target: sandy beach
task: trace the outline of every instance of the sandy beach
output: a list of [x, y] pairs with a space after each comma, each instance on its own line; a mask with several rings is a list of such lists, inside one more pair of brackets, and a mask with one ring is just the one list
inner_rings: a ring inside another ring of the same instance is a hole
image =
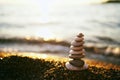
[[98, 80], [99, 77], [99, 80], [109, 80], [120, 79], [120, 66], [111, 64], [109, 63], [102, 62], [90, 59], [84, 59], [85, 61], [89, 66], [90, 67], [86, 70], [80, 71], [70, 71], [66, 69], [65, 65], [64, 65], [67, 60], [68, 62], [68, 58], [65, 58], [51, 55], [39, 54], [27, 52], [21, 53], [23, 52], [17, 52], [17, 54], [10, 52], [12, 53], [2, 53], [1, 51], [0, 56], [0, 79], [5, 80], [57, 80], [74, 80], [72, 79], [79, 80]]

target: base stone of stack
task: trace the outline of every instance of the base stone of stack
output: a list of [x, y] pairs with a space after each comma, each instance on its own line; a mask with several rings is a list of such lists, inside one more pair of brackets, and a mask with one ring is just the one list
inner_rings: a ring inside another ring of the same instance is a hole
[[84, 67], [82, 66], [86, 63], [82, 60], [72, 59], [74, 60], [70, 60], [69, 63], [74, 66], [79, 67]]
[[68, 61], [65, 65], [68, 70], [78, 71], [79, 70], [84, 70], [88, 68], [88, 65], [85, 63], [82, 67], [78, 67], [71, 65]]

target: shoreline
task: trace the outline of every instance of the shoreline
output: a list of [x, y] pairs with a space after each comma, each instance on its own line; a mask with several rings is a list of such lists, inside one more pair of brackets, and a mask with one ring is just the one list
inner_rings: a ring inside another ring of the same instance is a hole
[[[64, 57], [66, 56], [62, 56], [60, 55], [58, 56], [53, 54], [45, 53], [41, 53], [27, 52], [0, 52], [0, 59], [3, 59], [4, 57], [15, 56], [26, 57], [34, 59], [44, 59], [49, 60], [60, 61], [65, 62], [69, 60], [68, 56]], [[92, 66], [103, 67], [101, 68], [106, 68], [111, 69], [109, 68], [114, 69], [120, 69], [120, 65], [110, 63], [109, 61], [109, 63], [107, 62], [102, 61], [93, 59], [91, 58], [92, 59], [85, 57], [84, 60], [89, 64]]]
[[[10, 49], [14, 51], [15, 50], [16, 52], [16, 50], [25, 52], [29, 51], [28, 52], [48, 52], [46, 51], [51, 52], [59, 53], [64, 52], [68, 52], [70, 44], [70, 42], [68, 41], [60, 40], [60, 41], [55, 39], [51, 40], [44, 40], [44, 38], [37, 38], [32, 37], [28, 38], [0, 38], [0, 51], [2, 51], [3, 50], [4, 52], [4, 47], [6, 51], [10, 51], [8, 50]], [[109, 43], [110, 41], [114, 42], [111, 44], [115, 44], [115, 41], [109, 38], [105, 37], [106, 38], [102, 37], [99, 37], [97, 38], [104, 41], [102, 42], [107, 41], [108, 41], [108, 44], [104, 45], [103, 44], [105, 43], [101, 44], [101, 43], [88, 40], [85, 41], [84, 47], [86, 51], [98, 54], [102, 54], [110, 56], [119, 57], [120, 57], [120, 48], [119, 44], [120, 44], [119, 42], [116, 42], [117, 45], [116, 46], [114, 45], [110, 45]], [[51, 47], [60, 47], [56, 49], [58, 50], [55, 50], [56, 48], [52, 50], [50, 50], [50, 47], [48, 50], [48, 46]], [[43, 50], [41, 51], [37, 48], [41, 48], [42, 46]], [[33, 48], [31, 47], [33, 46], [37, 47], [35, 49]], [[65, 48], [66, 48], [66, 50], [62, 49]], [[31, 50], [33, 49], [33, 51]], [[6, 47], [7, 46], [9, 47]], [[24, 48], [21, 48], [22, 47]]]

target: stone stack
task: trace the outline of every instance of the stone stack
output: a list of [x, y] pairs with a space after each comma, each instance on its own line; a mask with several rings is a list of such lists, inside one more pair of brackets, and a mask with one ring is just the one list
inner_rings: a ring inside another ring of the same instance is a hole
[[76, 37], [71, 43], [70, 49], [72, 50], [69, 51], [70, 55], [69, 53], [69, 58], [73, 59], [71, 60], [70, 61], [66, 63], [66, 68], [70, 70], [83, 70], [88, 68], [88, 65], [82, 60], [80, 59], [82, 58], [86, 55], [84, 54], [85, 52], [84, 47], [83, 49], [84, 39], [83, 37], [85, 36], [81, 33], [76, 36]]

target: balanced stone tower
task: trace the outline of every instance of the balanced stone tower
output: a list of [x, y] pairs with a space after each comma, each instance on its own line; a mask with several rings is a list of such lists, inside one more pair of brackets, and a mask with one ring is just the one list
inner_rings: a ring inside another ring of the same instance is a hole
[[83, 47], [84, 41], [84, 37], [83, 39], [84, 35], [81, 33], [79, 33], [76, 37], [71, 43], [70, 49], [72, 50], [69, 51], [70, 55], [69, 53], [69, 58], [73, 59], [71, 60], [65, 64], [67, 69], [72, 70], [83, 70], [88, 68], [88, 65], [80, 58], [83, 58], [85, 55], [85, 51]]

